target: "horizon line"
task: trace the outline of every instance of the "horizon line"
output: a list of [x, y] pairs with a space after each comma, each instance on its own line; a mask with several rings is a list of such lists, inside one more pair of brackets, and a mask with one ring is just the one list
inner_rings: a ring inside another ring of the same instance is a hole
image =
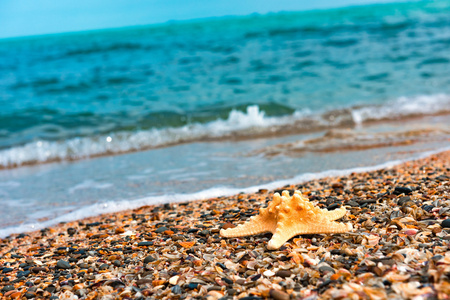
[[[235, 18], [242, 18], [242, 19], [253, 16], [262, 16], [262, 17], [274, 14], [281, 14], [309, 13], [323, 11], [347, 9], [352, 8], [374, 6], [393, 5], [401, 3], [408, 3], [408, 0], [395, 0], [391, 2], [378, 2], [362, 4], [355, 4], [344, 6], [340, 6], [325, 8], [319, 8], [300, 10], [283, 10], [264, 13], [253, 12], [253, 13], [242, 15], [237, 14], [235, 15], [229, 15], [205, 17], [186, 19], [175, 19], [162, 22], [134, 25], [129, 25], [118, 27], [97, 28], [91, 29], [69, 31], [48, 33], [5, 37], [0, 37], [0, 42], [8, 40], [18, 40], [32, 38], [55, 37], [61, 35], [81, 34], [98, 33], [106, 31], [115, 31], [125, 29], [135, 29], [149, 27], [156, 27], [154, 28], [163, 27], [169, 25], [181, 25], [198, 22], [201, 23], [207, 21], [217, 21]], [[421, 2], [419, 0], [410, 2]]]

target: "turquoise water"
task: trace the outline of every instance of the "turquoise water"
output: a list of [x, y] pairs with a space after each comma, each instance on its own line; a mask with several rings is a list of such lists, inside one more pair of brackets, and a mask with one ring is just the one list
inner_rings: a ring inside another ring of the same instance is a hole
[[[9, 166], [56, 160], [74, 159], [117, 152], [124, 152], [239, 134], [246, 130], [249, 136], [255, 129], [259, 133], [272, 129], [260, 125], [272, 116], [271, 125], [289, 126], [302, 119], [315, 119], [314, 126], [333, 126], [350, 122], [364, 122], [371, 119], [390, 118], [420, 113], [433, 113], [449, 109], [450, 79], [450, 1], [423, 2], [353, 7], [320, 11], [282, 13], [100, 31], [0, 40], [0, 150], [0, 165]], [[246, 108], [257, 105], [258, 111], [248, 112]], [[383, 107], [371, 113], [374, 104]]]

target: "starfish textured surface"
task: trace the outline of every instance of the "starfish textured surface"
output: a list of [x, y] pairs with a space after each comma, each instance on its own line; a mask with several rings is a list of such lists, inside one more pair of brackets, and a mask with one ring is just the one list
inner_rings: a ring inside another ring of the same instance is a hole
[[350, 223], [346, 224], [340, 223], [333, 221], [342, 217], [347, 213], [344, 207], [331, 211], [314, 206], [298, 189], [291, 198], [288, 191], [283, 191], [281, 197], [279, 193], [274, 193], [273, 200], [266, 208], [261, 208], [259, 215], [251, 217], [249, 221], [234, 228], [222, 229], [219, 233], [225, 237], [240, 237], [269, 232], [273, 233], [272, 239], [269, 242], [267, 248], [270, 250], [278, 249], [287, 241], [294, 236], [303, 234], [336, 233], [341, 233], [351, 231], [352, 227]]

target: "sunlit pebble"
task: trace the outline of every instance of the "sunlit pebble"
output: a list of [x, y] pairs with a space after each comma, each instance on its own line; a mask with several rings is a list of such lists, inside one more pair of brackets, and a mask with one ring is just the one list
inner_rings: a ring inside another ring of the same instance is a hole
[[109, 135], [106, 139], [106, 140], [108, 143], [112, 141], [112, 139]]

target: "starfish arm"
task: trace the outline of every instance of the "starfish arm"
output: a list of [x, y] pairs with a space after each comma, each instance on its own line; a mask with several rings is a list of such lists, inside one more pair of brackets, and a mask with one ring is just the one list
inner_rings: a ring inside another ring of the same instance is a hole
[[251, 217], [249, 221], [234, 228], [230, 228], [225, 230], [221, 228], [220, 235], [226, 237], [241, 237], [245, 236], [254, 235], [267, 232], [274, 232], [276, 228], [276, 220], [272, 218], [264, 218], [259, 215], [257, 216]]
[[268, 244], [267, 248], [270, 250], [274, 250], [279, 248], [287, 241], [291, 238], [297, 235], [306, 234], [316, 234], [325, 233], [329, 234], [334, 233], [341, 233], [351, 231], [352, 227], [350, 223], [346, 224], [332, 221], [322, 220], [322, 222], [305, 222], [295, 223], [290, 220], [286, 220], [283, 222], [279, 222], [274, 234]]
[[346, 211], [345, 207], [341, 207], [341, 208], [330, 211], [324, 210], [326, 211], [323, 211], [325, 218], [329, 221], [333, 221], [341, 218], [345, 215], [347, 211]]

